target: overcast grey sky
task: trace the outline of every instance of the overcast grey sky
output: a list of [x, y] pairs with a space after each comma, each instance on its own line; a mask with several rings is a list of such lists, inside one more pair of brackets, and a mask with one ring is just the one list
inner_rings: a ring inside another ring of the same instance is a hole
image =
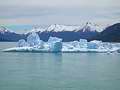
[[120, 21], [120, 0], [0, 0], [0, 24], [56, 24], [54, 23], [61, 24], [77, 24], [84, 23], [88, 21], [89, 21], [100, 24], [108, 24], [115, 23]]

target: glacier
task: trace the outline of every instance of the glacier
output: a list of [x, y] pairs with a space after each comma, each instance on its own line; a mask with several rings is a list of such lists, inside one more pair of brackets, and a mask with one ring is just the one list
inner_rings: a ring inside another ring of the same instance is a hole
[[80, 39], [79, 41], [63, 42], [62, 43], [62, 39], [57, 37], [50, 37], [47, 42], [45, 42], [41, 40], [40, 39], [39, 35], [35, 32], [33, 32], [29, 35], [28, 36], [26, 41], [23, 39], [19, 40], [17, 46], [12, 48], [5, 49], [2, 51], [7, 52], [39, 52], [44, 53], [42, 52], [50, 53], [48, 52], [54, 53], [52, 52], [58, 53], [56, 52], [67, 53], [84, 53], [82, 52], [86, 53], [84, 52], [99, 53], [110, 53], [115, 52], [119, 50], [120, 50], [120, 47], [119, 47], [114, 44], [107, 42], [108, 43], [96, 40], [94, 40], [89, 42], [85, 39]]

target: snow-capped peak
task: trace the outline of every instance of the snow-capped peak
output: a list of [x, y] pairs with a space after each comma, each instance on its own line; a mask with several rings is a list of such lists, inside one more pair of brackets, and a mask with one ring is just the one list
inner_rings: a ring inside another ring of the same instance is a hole
[[97, 24], [93, 24], [89, 22], [86, 23], [86, 24], [82, 29], [83, 32], [91, 31], [92, 32], [97, 32], [101, 31], [101, 29]]
[[0, 26], [0, 33], [5, 34], [3, 33], [9, 32], [13, 33], [13, 31], [9, 30], [5, 27], [4, 26]]
[[33, 28], [30, 32], [42, 32], [46, 30], [42, 28], [36, 28], [38, 29]]
[[78, 32], [79, 31], [86, 32], [90, 31], [88, 32], [100, 32], [101, 30], [101, 29], [98, 25], [87, 22], [85, 26], [82, 28], [81, 25], [67, 25], [53, 24], [48, 26], [44, 28], [40, 27], [41, 26], [37, 27], [32, 27], [34, 28], [30, 31], [26, 33], [37, 32], [57, 32], [70, 31]]
[[74, 31], [78, 29], [79, 28], [81, 27], [79, 26], [64, 25], [54, 24], [52, 25], [50, 25], [47, 29], [47, 31], [49, 31], [59, 32], [64, 31]]
[[46, 30], [46, 28], [42, 28], [39, 26], [35, 27], [37, 26], [33, 26], [33, 29], [29, 31], [28, 31], [24, 34], [35, 32], [42, 32]]

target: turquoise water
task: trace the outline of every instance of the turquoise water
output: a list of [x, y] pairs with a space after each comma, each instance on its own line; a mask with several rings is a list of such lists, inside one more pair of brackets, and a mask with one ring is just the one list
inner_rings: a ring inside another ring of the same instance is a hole
[[13, 52], [15, 53], [9, 52], [10, 53], [5, 52], [1, 52], [1, 49], [9, 47], [15, 46], [15, 43], [7, 43], [4, 42], [0, 43], [0, 90], [120, 90], [120, 54], [116, 54], [90, 53], [63, 53], [65, 54], [57, 53], [59, 54], [51, 53], [25, 53]]

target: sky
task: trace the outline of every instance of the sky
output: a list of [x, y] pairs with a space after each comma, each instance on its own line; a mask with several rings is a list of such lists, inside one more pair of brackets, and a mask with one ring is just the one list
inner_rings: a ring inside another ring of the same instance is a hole
[[37, 24], [41, 25], [58, 24], [77, 25], [82, 24], [80, 23], [92, 22], [98, 24], [104, 25], [116, 23], [120, 21], [120, 0], [0, 0], [0, 24], [11, 25], [16, 24], [20, 25], [25, 24], [35, 25]]

